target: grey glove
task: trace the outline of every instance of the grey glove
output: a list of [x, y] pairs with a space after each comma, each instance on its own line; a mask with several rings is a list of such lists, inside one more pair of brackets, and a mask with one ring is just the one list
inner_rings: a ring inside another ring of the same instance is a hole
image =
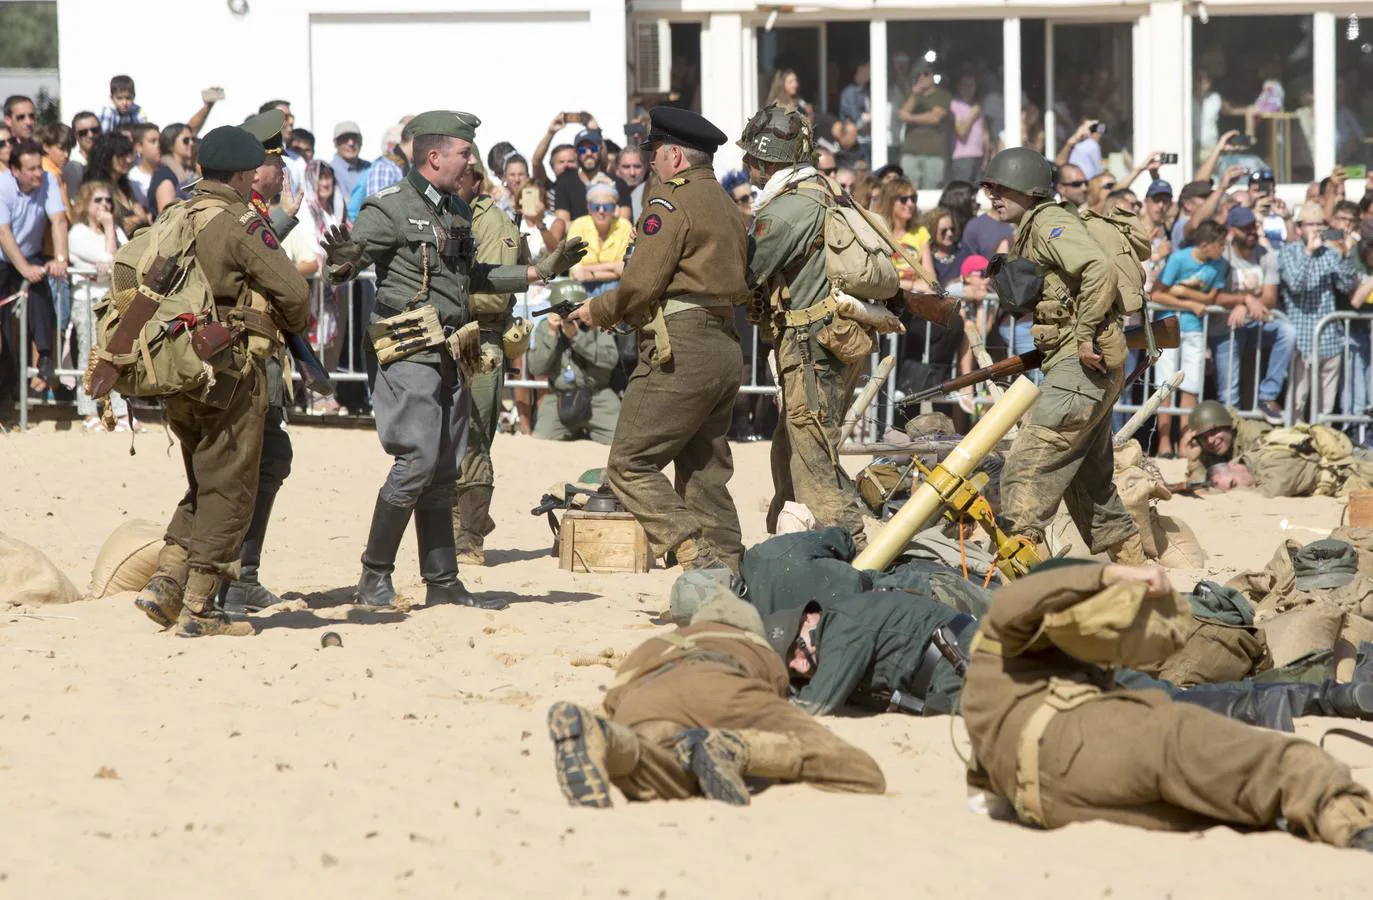
[[575, 236], [562, 240], [557, 246], [535, 265], [536, 270], [541, 278], [546, 281], [564, 274], [579, 262], [586, 254], [588, 245], [584, 239]]
[[346, 266], [357, 269], [364, 253], [362, 246], [353, 241], [348, 232], [340, 226], [334, 225], [322, 237], [320, 243], [326, 254], [328, 263], [332, 266]]

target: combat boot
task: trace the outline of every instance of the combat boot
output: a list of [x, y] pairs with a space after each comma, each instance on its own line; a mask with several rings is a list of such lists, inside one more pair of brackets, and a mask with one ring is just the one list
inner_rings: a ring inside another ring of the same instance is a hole
[[583, 708], [560, 700], [550, 707], [547, 716], [549, 734], [554, 746], [554, 761], [560, 786], [569, 805], [596, 808], [606, 808], [612, 806], [609, 735], [610, 725], [599, 716]]
[[1107, 553], [1112, 561], [1124, 565], [1145, 565], [1148, 561], [1145, 554], [1141, 536], [1136, 532], [1126, 539], [1107, 548]]
[[748, 765], [748, 747], [735, 732], [698, 729], [690, 729], [679, 733], [674, 740], [674, 751], [680, 763], [695, 775], [702, 795], [707, 798], [735, 805], [748, 805], [750, 801], [749, 791], [744, 779], [744, 772]]
[[378, 496], [375, 506], [367, 544], [361, 559], [363, 569], [357, 588], [357, 604], [364, 606], [381, 608], [392, 607], [397, 596], [392, 580], [397, 552], [412, 515], [412, 509], [395, 506]]
[[135, 605], [156, 624], [164, 630], [175, 626], [182, 607], [183, 597], [189, 572], [187, 550], [176, 543], [167, 542], [159, 553], [157, 570], [135, 600]]
[[225, 636], [250, 636], [257, 632], [249, 621], [241, 619], [232, 619], [216, 605], [222, 578], [215, 573], [202, 570], [192, 570], [188, 578], [183, 607], [179, 617], [177, 635], [181, 637]]
[[1206, 686], [1180, 691], [1172, 696], [1174, 701], [1196, 705], [1244, 723], [1283, 732], [1294, 732], [1294, 708], [1287, 692], [1264, 690], [1265, 685], [1246, 684], [1224, 687], [1210, 687]]
[[671, 553], [676, 563], [685, 571], [721, 568], [731, 568], [720, 556], [710, 542], [700, 537], [684, 539]]
[[495, 597], [479, 597], [468, 592], [458, 577], [454, 538], [449, 510], [446, 506], [422, 506], [415, 509], [416, 532], [420, 559], [420, 573], [426, 586], [426, 607], [442, 603], [453, 603], [486, 610], [501, 610], [508, 606], [507, 602]]
[[480, 484], [459, 488], [454, 508], [453, 520], [457, 561], [460, 565], [485, 566], [484, 537], [492, 530], [493, 524], [490, 519], [489, 511], [493, 490], [492, 486]]
[[228, 612], [239, 614], [258, 612], [280, 602], [280, 598], [261, 584], [258, 578], [266, 531], [276, 496], [274, 492], [265, 492], [260, 490], [257, 496], [252, 519], [242, 545], [239, 556], [240, 566], [240, 578], [227, 582], [221, 591], [219, 599], [221, 608]]

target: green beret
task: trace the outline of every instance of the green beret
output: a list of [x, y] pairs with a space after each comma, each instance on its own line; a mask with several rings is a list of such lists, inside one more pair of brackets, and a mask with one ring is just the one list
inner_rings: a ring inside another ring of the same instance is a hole
[[274, 108], [247, 118], [240, 127], [247, 131], [260, 141], [268, 154], [280, 154], [283, 148], [282, 131], [285, 121], [285, 115], [280, 109]]
[[466, 140], [470, 142], [475, 141], [475, 130], [482, 123], [479, 118], [469, 113], [444, 110], [431, 110], [415, 116], [408, 125], [409, 132], [415, 137], [426, 135], [439, 135]]
[[255, 170], [264, 162], [266, 155], [262, 142], [252, 134], [240, 127], [225, 125], [211, 130], [202, 140], [198, 155], [199, 165], [205, 170], [234, 173]]

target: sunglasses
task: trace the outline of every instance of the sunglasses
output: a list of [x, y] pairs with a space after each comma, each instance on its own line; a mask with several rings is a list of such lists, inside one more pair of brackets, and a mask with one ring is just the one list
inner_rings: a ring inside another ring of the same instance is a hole
[[1103, 184], [1101, 187], [1102, 190], [1108, 192], [1116, 189], [1117, 184], [1113, 182], [1111, 183]]
[[588, 209], [592, 212], [599, 212], [603, 213], [615, 211], [616, 207], [615, 203], [588, 203]]
[[829, 175], [834, 175], [837, 171], [837, 167], [833, 167], [823, 168], [819, 170], [822, 174]]
[[30, 113], [26, 114], [16, 114], [11, 117], [19, 121], [33, 121], [37, 118], [35, 113]]
[[178, 139], [178, 143], [190, 145], [195, 140], [189, 136], [184, 136]]
[[112, 198], [108, 196], [95, 196], [91, 198], [91, 202], [94, 203], [112, 206]]
[[752, 196], [749, 194], [745, 194], [732, 197], [735, 203], [742, 206], [751, 205], [752, 201]]
[[951, 226], [946, 227], [942, 227], [938, 229], [938, 234], [953, 234], [956, 230]]
[[79, 137], [84, 137], [99, 134], [100, 130], [98, 126], [94, 127], [91, 127], [80, 129], [75, 133]]
[[601, 149], [600, 145], [592, 144], [584, 144], [577, 147], [576, 151], [579, 156], [584, 155], [598, 154]]
[[1066, 182], [1060, 182], [1058, 186], [1063, 187], [1081, 188], [1087, 186], [1088, 182], [1085, 180], [1076, 180], [1078, 181]]
[[907, 194], [895, 197], [893, 201], [895, 203], [913, 203], [916, 199], [914, 195]]

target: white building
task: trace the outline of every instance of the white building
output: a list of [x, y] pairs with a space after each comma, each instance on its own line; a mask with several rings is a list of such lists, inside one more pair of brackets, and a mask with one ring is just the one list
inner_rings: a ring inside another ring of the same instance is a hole
[[[1228, 111], [1218, 119], [1220, 129], [1245, 126], [1241, 109], [1254, 103], [1268, 80], [1282, 86], [1282, 111], [1254, 119], [1255, 148], [1284, 180], [1297, 183], [1326, 174], [1337, 164], [1363, 164], [1373, 129], [1373, 20], [1362, 35], [1356, 14], [1373, 12], [1373, 4], [1291, 0], [1155, 0], [820, 0], [781, 4], [748, 0], [401, 0], [201, 0], [193, 4], [154, 0], [60, 0], [59, 14], [63, 115], [104, 104], [109, 76], [126, 66], [149, 118], [160, 124], [190, 115], [202, 86], [223, 85], [228, 98], [210, 123], [237, 122], [268, 98], [290, 99], [300, 125], [313, 130], [326, 157], [334, 123], [349, 118], [362, 124], [367, 156], [376, 153], [381, 132], [401, 114], [436, 107], [468, 109], [484, 119], [479, 142], [510, 140], [527, 154], [557, 111], [588, 109], [615, 141], [636, 98], [651, 104], [669, 90], [735, 136], [762, 100], [774, 71], [790, 67], [800, 76], [802, 95], [821, 111], [837, 112], [837, 95], [858, 61], [872, 61], [872, 96], [893, 101], [873, 104], [873, 165], [881, 165], [900, 141], [890, 122], [904, 90], [894, 63], [898, 53], [932, 60], [946, 88], [966, 69], [978, 78], [980, 95], [999, 95], [998, 130], [1005, 145], [1020, 144], [1022, 108], [1042, 110], [1048, 154], [1083, 114], [1108, 121], [1107, 152], [1177, 152], [1180, 160], [1163, 175], [1181, 185], [1198, 162], [1196, 143], [1218, 123], [1195, 120], [1193, 74], [1207, 68]], [[727, 145], [718, 162], [737, 164], [737, 151]], [[1337, 101], [1337, 74], [1347, 89], [1347, 106]], [[111, 53], [111, 47], [145, 47], [144, 54]]]

